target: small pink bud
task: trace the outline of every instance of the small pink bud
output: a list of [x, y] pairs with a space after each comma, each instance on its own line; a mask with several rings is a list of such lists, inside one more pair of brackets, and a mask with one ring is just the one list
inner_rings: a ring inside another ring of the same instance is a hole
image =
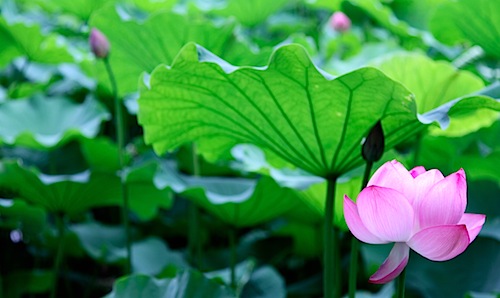
[[344, 32], [350, 29], [351, 25], [351, 21], [347, 15], [346, 15], [342, 12], [335, 12], [330, 19], [330, 24], [332, 28], [336, 31], [340, 32]]
[[97, 58], [105, 58], [107, 57], [109, 53], [110, 45], [108, 40], [104, 34], [96, 28], [92, 28], [89, 40], [90, 46], [92, 51]]

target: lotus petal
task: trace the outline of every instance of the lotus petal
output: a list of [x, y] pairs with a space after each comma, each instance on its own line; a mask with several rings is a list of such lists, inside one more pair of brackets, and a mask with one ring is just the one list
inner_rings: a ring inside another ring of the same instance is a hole
[[467, 196], [466, 198], [467, 188], [465, 177], [462, 170], [459, 171], [450, 175], [433, 185], [419, 201], [414, 204], [415, 212], [415, 216], [417, 217], [418, 225], [421, 229], [433, 226], [446, 225], [454, 225], [458, 223], [465, 211]]
[[460, 220], [458, 224], [465, 224], [469, 234], [469, 241], [472, 242], [480, 232], [482, 227], [485, 222], [486, 216], [483, 214], [479, 214], [465, 213]]
[[357, 205], [360, 218], [367, 229], [374, 235], [383, 240], [390, 242], [406, 242], [411, 236], [413, 226], [414, 216], [414, 212], [412, 207], [406, 198], [399, 192], [389, 188], [375, 186], [371, 186], [364, 189], [359, 195], [357, 201]]
[[447, 225], [430, 227], [422, 230], [417, 233], [407, 242], [410, 247], [422, 256], [434, 261], [444, 261], [452, 259], [463, 252], [468, 246], [470, 242], [469, 237], [469, 233], [465, 224], [460, 225]]
[[405, 243], [397, 242], [393, 247], [389, 255], [378, 270], [370, 277], [369, 282], [377, 284], [384, 284], [391, 281], [399, 275], [407, 265], [409, 257], [409, 247]]
[[411, 171], [410, 169], [410, 174], [411, 174], [413, 178], [415, 178], [420, 175], [426, 172], [425, 168], [422, 166], [416, 166], [418, 167], [414, 167]]
[[416, 188], [415, 187], [416, 192], [415, 199], [412, 205], [418, 204], [431, 188], [440, 181], [444, 179], [444, 177], [440, 171], [435, 169], [433, 169], [420, 174], [416, 177], [414, 181]]
[[412, 176], [408, 171], [402, 164], [395, 160], [382, 165], [373, 175], [367, 185], [370, 186], [374, 185], [384, 187], [390, 188], [396, 190], [405, 195], [410, 202], [412, 202], [414, 197], [415, 189], [414, 180]]
[[387, 243], [387, 241], [382, 240], [369, 231], [364, 225], [362, 221], [359, 216], [358, 209], [355, 203], [346, 195], [344, 195], [344, 216], [347, 224], [352, 234], [358, 239], [363, 242], [373, 244], [378, 244]]

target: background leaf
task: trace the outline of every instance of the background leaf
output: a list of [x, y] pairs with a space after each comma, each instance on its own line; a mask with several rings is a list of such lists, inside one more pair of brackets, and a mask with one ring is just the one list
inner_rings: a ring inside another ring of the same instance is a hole
[[284, 6], [290, 1], [286, 0], [277, 0], [273, 1], [259, 0], [250, 1], [242, 0], [228, 0], [225, 8], [215, 11], [215, 13], [219, 14], [226, 17], [231, 16], [235, 17], [240, 23], [246, 26], [254, 26], [265, 21], [269, 16], [277, 11]]
[[[102, 206], [118, 206], [122, 204], [120, 178], [114, 173], [93, 172], [87, 171], [72, 175], [48, 175], [40, 173], [34, 169], [28, 169], [12, 161], [2, 162], [0, 169], [0, 188], [14, 192], [21, 198], [43, 207], [50, 212], [62, 212], [72, 215], [76, 215], [93, 207]], [[169, 192], [159, 190], [152, 184], [152, 176], [156, 168], [150, 169], [147, 165], [130, 170], [126, 179], [129, 191], [130, 207], [139, 218], [145, 220], [154, 216], [159, 208], [167, 208], [171, 206], [172, 200]]]
[[[244, 45], [237, 40], [233, 34], [234, 23], [225, 22], [218, 26], [207, 21], [180, 15], [172, 12], [158, 12], [142, 22], [135, 20], [122, 20], [113, 7], [108, 7], [93, 15], [90, 21], [90, 25], [99, 29], [106, 35], [111, 44], [110, 57], [110, 62], [116, 77], [120, 96], [137, 91], [139, 78], [142, 72], [151, 72], [159, 64], [171, 64], [181, 47], [192, 41], [198, 42], [216, 53], [221, 54], [230, 61], [237, 64], [264, 64], [268, 54], [260, 56], [253, 53]], [[95, 73], [104, 86], [109, 86], [108, 78], [102, 63], [98, 63]], [[123, 36], [129, 37], [124, 40]]]
[[[452, 100], [478, 91], [484, 88], [484, 83], [480, 78], [469, 72], [456, 69], [452, 64], [444, 61], [435, 61], [422, 54], [412, 53], [397, 53], [378, 60], [373, 64], [391, 78], [401, 83], [406, 87], [414, 94], [418, 113], [423, 114], [439, 107]], [[467, 116], [456, 119], [444, 127], [445, 131], [441, 132], [434, 130], [435, 134], [440, 134], [452, 136], [461, 136], [483, 127], [491, 125], [498, 117], [497, 111], [483, 109], [488, 106], [484, 102], [469, 105]], [[452, 111], [452, 115], [457, 115], [458, 113]]]
[[307, 205], [301, 200], [297, 196], [293, 190], [280, 187], [276, 182], [268, 177], [263, 177], [258, 180], [239, 178], [207, 177], [199, 177], [179, 175], [168, 165], [164, 165], [161, 171], [156, 174], [155, 179], [155, 183], [158, 188], [162, 189], [168, 186], [176, 192], [193, 201], [198, 205], [215, 215], [222, 221], [237, 227], [248, 227], [268, 221], [286, 213], [295, 208], [307, 208]]
[[175, 277], [166, 279], [157, 279], [144, 275], [135, 275], [119, 279], [115, 284], [113, 290], [109, 295], [105, 296], [107, 298], [162, 298], [187, 297], [199, 298], [206, 297], [215, 297], [226, 298], [233, 297], [228, 289], [206, 278], [199, 272], [192, 270], [180, 271]]
[[77, 104], [66, 98], [56, 97], [53, 98], [37, 95], [29, 99], [25, 100], [8, 101], [0, 105], [0, 141], [9, 144], [14, 144], [36, 149], [42, 149], [60, 146], [75, 138], [82, 137], [92, 138], [96, 136], [99, 131], [102, 121], [109, 120], [110, 115], [103, 106], [93, 99], [89, 97], [83, 104]]
[[438, 7], [430, 22], [430, 28], [434, 36], [439, 40], [447, 44], [456, 44], [460, 42], [467, 41], [480, 46], [489, 54], [496, 57], [500, 57], [500, 7], [495, 1], [483, 0], [460, 0], [456, 1], [447, 1]]
[[3, 66], [15, 57], [22, 56], [26, 56], [29, 60], [46, 63], [51, 63], [72, 62], [74, 59], [69, 53], [61, 38], [56, 35], [42, 35], [40, 26], [36, 24], [29, 25], [21, 23], [16, 23], [10, 24], [2, 17], [0, 17], [0, 42], [3, 46], [0, 50], [0, 66]]

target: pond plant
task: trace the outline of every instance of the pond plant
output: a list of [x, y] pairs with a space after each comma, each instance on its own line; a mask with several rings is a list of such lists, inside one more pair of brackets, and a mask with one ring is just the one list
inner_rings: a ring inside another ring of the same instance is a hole
[[500, 293], [500, 119], [500, 6], [489, 0], [327, 0], [210, 0], [3, 1], [0, 5], [0, 297], [329, 297], [497, 297]]

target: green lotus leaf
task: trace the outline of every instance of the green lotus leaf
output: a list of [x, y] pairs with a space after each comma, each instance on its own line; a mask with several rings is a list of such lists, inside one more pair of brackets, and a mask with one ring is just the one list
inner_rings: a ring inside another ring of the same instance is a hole
[[[84, 139], [80, 142], [81, 146], [81, 150], [84, 156], [86, 161], [91, 169], [97, 171], [111, 172], [115, 172], [121, 169], [118, 154], [118, 148], [116, 144], [112, 140], [105, 138], [94, 138], [92, 139]], [[124, 159], [125, 159], [124, 163], [127, 164], [130, 162], [131, 158], [130, 154], [124, 153]]]
[[[90, 21], [90, 26], [98, 28], [106, 35], [111, 44], [110, 57], [110, 62], [116, 77], [120, 96], [137, 91], [140, 74], [144, 72], [151, 72], [159, 63], [171, 64], [178, 51], [187, 43], [192, 41], [197, 42], [218, 54], [223, 54], [225, 58], [234, 63], [240, 64], [259, 65], [265, 64], [268, 54], [256, 55], [245, 45], [238, 41], [233, 34], [235, 23], [227, 23], [217, 26], [204, 20], [190, 18], [170, 12], [162, 12], [154, 15], [143, 22], [133, 20], [123, 21], [113, 7], [107, 7], [94, 14]], [[97, 66], [95, 74], [102, 85], [109, 89], [109, 80], [102, 63], [96, 60]]]
[[[6, 161], [0, 165], [0, 188], [17, 194], [19, 198], [42, 207], [51, 212], [63, 212], [72, 216], [98, 206], [114, 206], [122, 204], [120, 179], [115, 173], [93, 172], [87, 171], [72, 175], [47, 175], [22, 166], [16, 162]], [[129, 192], [130, 208], [140, 219], [147, 220], [152, 218], [160, 207], [167, 208], [172, 204], [172, 198], [168, 192], [158, 190], [152, 183], [152, 174], [155, 172], [146, 166], [129, 170], [126, 180]]]
[[181, 1], [178, 0], [132, 0], [133, 4], [139, 8], [141, 9], [152, 13], [157, 12], [161, 10], [170, 10], [179, 2]]
[[116, 281], [112, 292], [104, 297], [106, 298], [159, 298], [190, 297], [194, 298], [211, 297], [229, 298], [233, 296], [228, 288], [220, 284], [205, 277], [202, 273], [191, 269], [178, 272], [175, 277], [164, 279], [158, 279], [145, 275], [134, 275], [120, 278]]
[[250, 1], [244, 0], [227, 0], [227, 6], [222, 9], [213, 11], [220, 15], [228, 17], [231, 16], [235, 17], [240, 23], [246, 26], [254, 26], [263, 22], [271, 15], [287, 4], [290, 1], [286, 0], [273, 0], [275, 1], [259, 0]]
[[[234, 292], [240, 293], [243, 288], [247, 285], [255, 269], [256, 265], [256, 261], [253, 259], [249, 259], [241, 262], [235, 265], [235, 279], [236, 291]], [[224, 269], [208, 272], [205, 273], [205, 276], [211, 279], [217, 279], [223, 282], [224, 284], [229, 285], [231, 284], [231, 268], [224, 268]], [[235, 295], [240, 297], [241, 295]]]
[[341, 5], [344, 0], [304, 0], [305, 4], [315, 7], [326, 9], [333, 11], [339, 10], [341, 6]]
[[156, 68], [140, 95], [138, 120], [144, 128], [146, 143], [152, 144], [158, 154], [174, 149], [185, 143], [207, 138], [216, 144], [231, 139], [240, 143], [252, 143], [272, 152], [289, 163], [319, 177], [338, 176], [362, 164], [361, 149], [362, 140], [377, 121], [382, 120], [387, 150], [422, 128], [416, 117], [415, 103], [409, 91], [374, 68], [365, 68], [334, 78], [316, 68], [301, 45], [289, 45], [278, 48], [272, 56], [270, 63], [266, 68], [234, 67], [199, 46], [190, 43], [180, 53], [171, 68], [163, 66]]
[[484, 0], [459, 0], [455, 1], [446, 1], [436, 9], [435, 14], [431, 17], [430, 26], [431, 31], [436, 38], [442, 42], [448, 44], [455, 44], [466, 41], [476, 44], [482, 47], [486, 53], [496, 57], [500, 57], [500, 7], [496, 1]]
[[[432, 130], [433, 134], [441, 134], [451, 136], [461, 136], [490, 125], [498, 118], [498, 113], [490, 105], [495, 105], [493, 99], [484, 98], [476, 103], [469, 103], [467, 108], [459, 108], [463, 111], [467, 111], [466, 115], [456, 112], [458, 108], [473, 99], [463, 99], [449, 110], [445, 104], [453, 100], [476, 92], [484, 88], [484, 83], [480, 78], [469, 72], [456, 69], [452, 64], [444, 61], [434, 61], [426, 56], [418, 53], [397, 53], [378, 60], [372, 64], [381, 70], [387, 75], [393, 79], [400, 82], [414, 94], [418, 113], [424, 114], [438, 108], [444, 118], [448, 118], [450, 120], [438, 119], [439, 123], [444, 124], [445, 131]], [[436, 114], [434, 110], [425, 118]]]
[[448, 0], [396, 0], [391, 3], [391, 6], [395, 14], [401, 19], [407, 22], [411, 25], [419, 29], [425, 30], [428, 29], [428, 24], [431, 17], [438, 5]]
[[75, 16], [82, 20], [82, 21], [87, 22], [94, 12], [97, 11], [108, 4], [117, 2], [119, 1], [113, 0], [57, 0], [49, 1], [37, 0], [36, 2], [47, 11], [51, 13], [67, 13]]
[[23, 239], [34, 237], [41, 232], [42, 232], [45, 227], [47, 220], [47, 214], [42, 208], [28, 204], [24, 201], [17, 199], [12, 200], [0, 199], [0, 212], [1, 218], [0, 225], [2, 228], [6, 228], [10, 230], [20, 229], [23, 234]]
[[[256, 260], [250, 259], [242, 262], [236, 265], [235, 268], [236, 292], [237, 292], [236, 297], [257, 297], [264, 298], [285, 297], [286, 295], [285, 284], [282, 276], [271, 266], [263, 266], [256, 269]], [[213, 279], [217, 278], [222, 280], [227, 285], [231, 284], [231, 268], [226, 268], [221, 270], [205, 273], [206, 277]]]
[[82, 247], [88, 255], [99, 262], [108, 263], [115, 263], [126, 258], [127, 254], [126, 249], [126, 237], [123, 227], [115, 226], [109, 226], [93, 222], [85, 223], [71, 225], [69, 228], [78, 238]]
[[347, 0], [352, 4], [362, 9], [379, 23], [393, 33], [410, 41], [412, 47], [422, 44], [425, 38], [426, 40], [432, 37], [425, 31], [419, 30], [410, 26], [405, 22], [398, 19], [390, 8], [384, 5], [378, 0]]
[[0, 105], [0, 141], [5, 143], [37, 149], [42, 149], [58, 147], [78, 137], [94, 138], [98, 133], [102, 122], [109, 119], [110, 115], [102, 105], [92, 98], [88, 98], [84, 103], [80, 104], [74, 103], [70, 99], [58, 97], [53, 98], [45, 97], [41, 95], [36, 95], [26, 100], [8, 101]]
[[[468, 97], [462, 97], [442, 105], [439, 107], [424, 114], [419, 116], [420, 121], [424, 123], [438, 122], [443, 129], [445, 129], [449, 126], [454, 125], [456, 128], [451, 131], [449, 135], [453, 136], [457, 135], [460, 136], [464, 134], [464, 132], [471, 132], [483, 127], [487, 127], [493, 123], [492, 118], [495, 119], [500, 111], [500, 100], [485, 96], [472, 96]], [[465, 128], [458, 127], [462, 123], [469, 126]]]
[[319, 223], [315, 225], [311, 224], [305, 224], [297, 222], [290, 222], [281, 227], [276, 232], [277, 235], [282, 235], [291, 237], [293, 240], [293, 249], [294, 253], [300, 256], [307, 258], [311, 258], [315, 257], [320, 256], [323, 250], [323, 234], [322, 225]]
[[0, 68], [11, 62], [13, 58], [21, 56], [26, 56], [29, 61], [33, 61], [45, 63], [51, 63], [72, 62], [74, 59], [69, 53], [61, 37], [54, 35], [46, 35], [42, 34], [40, 26], [35, 24], [31, 25], [20, 23], [14, 23], [10, 24], [2, 17], [0, 17], [0, 46]]
[[271, 220], [290, 211], [295, 208], [308, 211], [308, 205], [298, 198], [293, 190], [281, 187], [272, 179], [268, 177], [263, 177], [258, 180], [242, 178], [207, 177], [197, 177], [178, 174], [172, 164], [163, 164], [160, 171], [158, 171], [154, 179], [155, 185], [160, 189], [169, 188], [194, 202], [216, 216], [224, 222], [237, 227], [248, 227]]
[[42, 294], [49, 291], [53, 283], [54, 275], [53, 271], [47, 270], [25, 270], [19, 269], [17, 270], [13, 270], [2, 276], [2, 282], [9, 286], [4, 286], [2, 295], [6, 297], [19, 297], [36, 294]]
[[[93, 222], [71, 225], [70, 230], [76, 234], [82, 246], [88, 255], [97, 261], [109, 264], [124, 261], [127, 257], [125, 230], [120, 226], [108, 226]], [[188, 266], [180, 253], [170, 250], [161, 239], [155, 237], [151, 237], [132, 244], [132, 267], [134, 273], [150, 274], [154, 275], [160, 273], [167, 265], [173, 265], [178, 268], [187, 268]]]

